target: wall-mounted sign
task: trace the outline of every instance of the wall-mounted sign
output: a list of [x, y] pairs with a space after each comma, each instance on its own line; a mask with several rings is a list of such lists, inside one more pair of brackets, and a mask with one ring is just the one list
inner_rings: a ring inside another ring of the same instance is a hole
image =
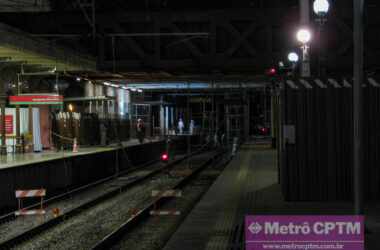
[[245, 223], [245, 230], [246, 250], [283, 249], [319, 249], [332, 250], [336, 249], [347, 250], [364, 250], [364, 241], [365, 237], [364, 222], [364, 216], [323, 216], [320, 215], [316, 216], [246, 216]]
[[[11, 135], [15, 134], [12, 132], [14, 131], [13, 124], [13, 115], [5, 115], [5, 127], [6, 135]], [[3, 130], [2, 125], [2, 115], [0, 115], [0, 131], [2, 131]]]
[[9, 99], [11, 105], [59, 105], [63, 104], [63, 96], [54, 94], [38, 94], [34, 95], [28, 94], [26, 95], [10, 96]]

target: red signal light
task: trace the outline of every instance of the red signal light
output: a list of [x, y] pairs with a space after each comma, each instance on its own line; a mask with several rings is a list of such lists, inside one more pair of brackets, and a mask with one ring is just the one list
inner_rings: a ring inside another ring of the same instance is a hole
[[167, 153], [165, 153], [161, 155], [161, 160], [164, 161], [168, 161], [169, 159], [169, 157]]
[[264, 133], [264, 135], [268, 133], [268, 128], [264, 127], [263, 126], [260, 130], [263, 135]]
[[267, 70], [266, 73], [267, 75], [271, 76], [275, 76], [277, 74], [277, 70], [275, 68], [271, 68]]

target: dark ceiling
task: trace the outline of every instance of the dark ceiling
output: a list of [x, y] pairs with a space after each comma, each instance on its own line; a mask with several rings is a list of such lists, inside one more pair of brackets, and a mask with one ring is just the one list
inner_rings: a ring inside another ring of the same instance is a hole
[[[243, 8], [271, 8], [276, 7], [285, 8], [297, 6], [298, 0], [273, 0], [269, 1], [265, 0], [221, 0], [217, 1], [213, 0], [195, 0], [189, 1], [167, 0], [96, 0], [96, 6], [97, 10], [102, 12], [118, 10], [129, 11], [138, 11], [145, 10], [149, 11], [170, 10], [211, 10], [220, 9]], [[51, 0], [53, 8], [57, 11], [69, 11], [75, 9], [78, 2], [78, 0], [68, 0], [64, 1], [60, 0]]]
[[[158, 0], [96, 0], [95, 24], [96, 36], [92, 37], [92, 12], [90, 7], [80, 8], [77, 0], [65, 1], [57, 0], [52, 2], [55, 11], [47, 13], [17, 13], [1, 14], [0, 20], [36, 35], [50, 39], [52, 44], [63, 44], [98, 56], [98, 65], [100, 69], [111, 72], [167, 72], [173, 75], [193, 74], [218, 75], [240, 74], [245, 75], [263, 74], [267, 68], [277, 65], [279, 61], [286, 61], [287, 53], [292, 50], [299, 50], [295, 37], [295, 32], [299, 25], [298, 1], [270, 0], [221, 0], [217, 1], [195, 0], [190, 1]], [[313, 40], [311, 46], [311, 59], [313, 72], [317, 72], [319, 57], [325, 73], [332, 74], [352, 74], [352, 0], [334, 0], [327, 21], [319, 34], [319, 27], [312, 12], [310, 26], [313, 31]], [[367, 71], [377, 71], [380, 67], [380, 39], [378, 35], [380, 31], [380, 7], [377, 0], [366, 0], [365, 35], [365, 62]], [[178, 36], [154, 36], [158, 34], [189, 34]]]

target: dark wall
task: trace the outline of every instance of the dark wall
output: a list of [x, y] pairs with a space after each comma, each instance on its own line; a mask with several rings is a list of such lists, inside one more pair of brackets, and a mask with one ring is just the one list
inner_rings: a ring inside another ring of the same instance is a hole
[[[352, 200], [352, 173], [353, 151], [352, 84], [351, 77], [346, 78], [333, 78], [337, 81], [333, 84], [326, 79], [322, 79], [323, 87], [318, 86], [313, 79], [306, 79], [312, 88], [308, 88], [297, 79], [293, 79], [296, 89], [285, 83], [281, 96], [282, 108], [282, 126], [293, 126], [295, 133], [294, 144], [290, 138], [284, 141], [280, 158], [281, 180], [283, 194], [287, 200], [313, 201], [324, 200]], [[363, 114], [362, 118], [363, 126], [363, 157], [362, 166], [365, 172], [364, 181], [366, 198], [372, 200], [380, 200], [380, 167], [379, 163], [380, 137], [380, 82], [378, 77], [372, 76], [375, 82], [366, 80], [363, 89]]]

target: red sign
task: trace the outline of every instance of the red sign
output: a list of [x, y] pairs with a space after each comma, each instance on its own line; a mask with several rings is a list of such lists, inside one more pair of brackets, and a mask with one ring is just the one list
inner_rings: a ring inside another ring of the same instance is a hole
[[[14, 129], [13, 128], [13, 115], [5, 115], [5, 125], [6, 135], [11, 135], [15, 134], [13, 132]], [[3, 119], [1, 115], [0, 116], [0, 131], [2, 131], [2, 119]]]
[[51, 105], [62, 104], [63, 102], [63, 96], [54, 94], [41, 94], [39, 95], [28, 95], [10, 96], [9, 98], [11, 106], [12, 105]]

